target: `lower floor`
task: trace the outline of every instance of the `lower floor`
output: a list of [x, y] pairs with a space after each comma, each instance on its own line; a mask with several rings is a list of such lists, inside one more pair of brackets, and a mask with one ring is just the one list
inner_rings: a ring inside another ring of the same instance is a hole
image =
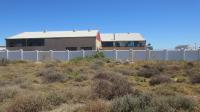
[[112, 49], [121, 50], [131, 50], [129, 49], [138, 50], [145, 50], [147, 48], [145, 47], [102, 47], [102, 50], [114, 50]]

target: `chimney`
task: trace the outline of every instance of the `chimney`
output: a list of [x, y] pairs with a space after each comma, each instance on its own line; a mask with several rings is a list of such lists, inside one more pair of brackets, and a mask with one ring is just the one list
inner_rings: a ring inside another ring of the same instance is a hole
[[73, 28], [73, 32], [76, 32], [75, 28], [74, 30]]
[[115, 41], [115, 36], [116, 36], [114, 32], [114, 39]]
[[89, 32], [92, 30], [88, 29], [88, 33]]

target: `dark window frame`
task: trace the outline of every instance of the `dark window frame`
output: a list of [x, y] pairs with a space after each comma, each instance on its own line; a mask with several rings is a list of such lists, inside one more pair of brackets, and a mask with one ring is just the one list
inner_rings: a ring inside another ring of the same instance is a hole
[[114, 47], [114, 42], [102, 42], [102, 47]]
[[76, 47], [66, 47], [66, 50], [73, 51], [75, 51], [79, 49]]
[[27, 46], [31, 46], [29, 47], [34, 46], [45, 46], [45, 39], [27, 39]]
[[28, 47], [41, 46], [45, 46], [45, 39], [10, 39], [6, 40], [6, 43], [8, 47]]
[[92, 47], [80, 47], [81, 50], [92, 50]]

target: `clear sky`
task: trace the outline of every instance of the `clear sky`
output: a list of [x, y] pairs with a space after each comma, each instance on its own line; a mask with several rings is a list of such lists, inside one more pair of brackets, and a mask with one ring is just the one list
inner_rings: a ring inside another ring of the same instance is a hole
[[200, 45], [200, 0], [0, 0], [0, 45], [5, 45], [5, 38], [22, 32], [29, 31], [41, 31], [45, 29], [50, 30], [71, 30], [75, 29], [79, 30], [90, 29], [98, 29], [104, 33], [115, 33], [120, 32], [124, 33], [131, 32], [137, 32], [143, 34], [144, 38], [149, 42], [157, 49], [174, 48], [174, 46], [181, 44], [192, 44], [196, 43]]

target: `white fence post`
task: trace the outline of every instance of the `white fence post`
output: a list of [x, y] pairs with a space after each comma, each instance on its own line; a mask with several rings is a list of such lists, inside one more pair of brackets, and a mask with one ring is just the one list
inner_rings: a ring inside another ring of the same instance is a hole
[[150, 60], [150, 50], [147, 49], [146, 52], [146, 60]]
[[118, 58], [118, 54], [116, 49], [113, 50], [114, 54], [114, 59], [117, 60]]
[[39, 51], [37, 50], [35, 50], [36, 54], [36, 61], [39, 61]]
[[130, 49], [129, 52], [129, 60], [133, 61], [133, 49]]
[[53, 56], [53, 50], [49, 50], [50, 56], [50, 60], [52, 61], [54, 57]]
[[136, 60], [136, 58], [135, 54], [136, 54], [135, 50], [132, 50], [132, 61]]
[[9, 51], [7, 50], [5, 50], [6, 56], [6, 60], [9, 60]]
[[85, 52], [86, 51], [82, 50], [82, 58], [85, 58]]
[[24, 59], [23, 50], [24, 49], [20, 49], [20, 55], [22, 61]]
[[200, 60], [200, 49], [198, 49], [198, 60]]
[[168, 61], [168, 50], [166, 48], [164, 51], [165, 59], [163, 60]]
[[67, 61], [71, 60], [70, 59], [70, 51], [68, 50], [66, 50], [67, 54]]

